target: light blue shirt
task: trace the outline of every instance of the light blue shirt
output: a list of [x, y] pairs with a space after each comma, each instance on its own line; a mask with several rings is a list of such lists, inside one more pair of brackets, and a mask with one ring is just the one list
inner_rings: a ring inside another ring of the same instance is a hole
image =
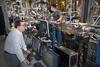
[[15, 29], [9, 33], [6, 39], [5, 43], [4, 50], [12, 54], [16, 54], [18, 58], [20, 61], [21, 63], [24, 59], [25, 61], [25, 58], [23, 54], [23, 50], [26, 51], [27, 50], [24, 40], [22, 32], [21, 32], [17, 29]]

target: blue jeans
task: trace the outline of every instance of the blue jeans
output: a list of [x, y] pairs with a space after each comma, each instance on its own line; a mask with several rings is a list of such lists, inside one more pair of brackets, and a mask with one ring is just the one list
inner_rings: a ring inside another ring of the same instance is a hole
[[96, 64], [95, 67], [100, 67], [100, 63], [98, 64]]
[[96, 53], [96, 62], [97, 66], [96, 67], [99, 65], [100, 67], [100, 40], [98, 40], [96, 46], [97, 46]]
[[53, 49], [54, 49], [55, 41], [55, 37], [57, 40], [57, 46], [60, 47], [61, 41], [61, 34], [60, 30], [56, 27], [54, 28], [52, 28], [52, 32], [51, 36], [52, 44], [51, 42], [52, 48]]

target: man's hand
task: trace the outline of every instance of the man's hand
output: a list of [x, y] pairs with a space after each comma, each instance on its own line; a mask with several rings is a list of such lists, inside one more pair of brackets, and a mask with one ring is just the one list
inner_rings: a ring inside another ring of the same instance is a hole
[[28, 50], [24, 52], [28, 53], [26, 54], [28, 54], [32, 53]]
[[29, 50], [25, 50], [27, 51], [24, 51], [25, 55], [29, 55], [31, 52]]
[[57, 21], [54, 21], [53, 24], [57, 25], [61, 24]]
[[29, 66], [30, 62], [29, 61], [25, 59], [25, 60], [21, 62], [24, 64], [28, 64]]

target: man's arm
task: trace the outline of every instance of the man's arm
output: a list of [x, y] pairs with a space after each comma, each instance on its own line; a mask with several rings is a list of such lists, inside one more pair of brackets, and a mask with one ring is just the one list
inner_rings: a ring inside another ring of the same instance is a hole
[[20, 61], [22, 63], [26, 64], [30, 64], [30, 62], [29, 61], [25, 59], [24, 55], [19, 45], [16, 44], [15, 49], [15, 53]]
[[62, 15], [59, 17], [60, 18], [55, 21], [54, 20], [54, 24], [57, 24], [58, 25], [62, 23], [63, 16]]
[[30, 53], [29, 49], [28, 51], [24, 40], [23, 34], [22, 37], [21, 42], [22, 48], [27, 54], [31, 54]]
[[26, 59], [25, 58], [21, 49], [20, 45], [18, 44], [14, 45], [15, 49], [14, 48], [15, 52], [15, 53], [20, 61], [21, 62], [22, 62]]
[[61, 22], [63, 18], [62, 14], [57, 21], [57, 22]]
[[60, 16], [57, 20], [58, 25], [59, 24], [62, 23], [63, 17], [62, 13], [59, 11], [58, 12], [59, 17]]

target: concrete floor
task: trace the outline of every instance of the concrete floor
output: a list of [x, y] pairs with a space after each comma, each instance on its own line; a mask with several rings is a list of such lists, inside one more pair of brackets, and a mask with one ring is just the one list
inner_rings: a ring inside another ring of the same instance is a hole
[[4, 59], [3, 53], [4, 41], [5, 41], [4, 36], [0, 36], [0, 67], [2, 66], [3, 67], [7, 67], [6, 63]]

